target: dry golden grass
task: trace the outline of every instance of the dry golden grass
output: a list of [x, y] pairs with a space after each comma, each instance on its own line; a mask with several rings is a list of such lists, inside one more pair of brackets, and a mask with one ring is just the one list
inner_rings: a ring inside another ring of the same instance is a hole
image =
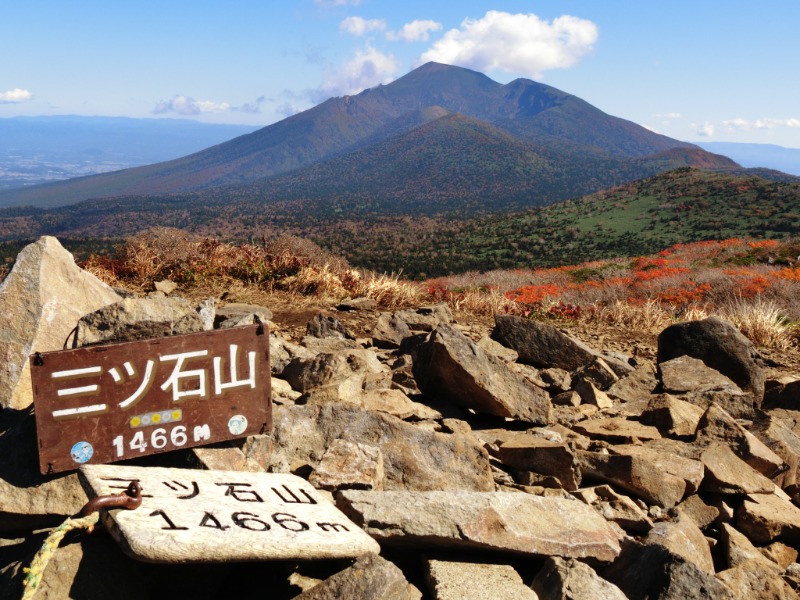
[[346, 285], [354, 297], [361, 296], [372, 298], [381, 306], [391, 309], [406, 307], [417, 304], [423, 301], [425, 297], [421, 286], [416, 283], [401, 280], [399, 275], [378, 274], [370, 272], [366, 274], [352, 268], [347, 274]]
[[748, 338], [756, 345], [779, 350], [787, 350], [792, 346], [797, 334], [788, 326], [785, 315], [776, 303], [758, 298], [744, 302], [741, 298], [719, 309], [718, 314], [731, 322]]
[[642, 304], [638, 305], [619, 300], [607, 305], [595, 307], [593, 311], [586, 311], [589, 320], [595, 319], [613, 326], [625, 328], [631, 331], [650, 333], [658, 333], [671, 323], [671, 313], [667, 310], [655, 299], [650, 299]]
[[464, 291], [450, 296], [449, 303], [452, 309], [456, 311], [485, 316], [491, 316], [495, 314], [522, 314], [522, 307], [514, 301], [505, 297], [505, 295], [495, 290], [468, 289]]

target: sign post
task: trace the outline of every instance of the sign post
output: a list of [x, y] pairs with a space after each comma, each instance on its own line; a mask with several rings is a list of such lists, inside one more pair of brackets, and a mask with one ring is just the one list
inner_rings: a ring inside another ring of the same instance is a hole
[[132, 342], [36, 354], [30, 357], [41, 473], [46, 474], [76, 469], [85, 464], [113, 462], [183, 448], [193, 447], [270, 431], [272, 423], [268, 330], [265, 324]]

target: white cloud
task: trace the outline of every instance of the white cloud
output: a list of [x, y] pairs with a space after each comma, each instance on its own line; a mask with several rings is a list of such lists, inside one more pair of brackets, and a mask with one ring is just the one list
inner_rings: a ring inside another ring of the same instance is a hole
[[692, 124], [692, 127], [696, 129], [696, 134], [702, 137], [713, 137], [715, 129], [713, 124], [709, 122], [705, 122], [701, 127], [695, 124]]
[[775, 118], [762, 118], [751, 122], [741, 118], [726, 120], [722, 122], [723, 125], [732, 129], [739, 130], [763, 129], [788, 128], [800, 128], [800, 119], [796, 118], [779, 119]]
[[9, 104], [26, 102], [32, 100], [33, 96], [31, 92], [18, 88], [5, 92], [0, 92], [0, 104]]
[[176, 114], [184, 116], [194, 116], [205, 113], [219, 113], [229, 111], [233, 109], [229, 103], [217, 103], [210, 101], [199, 101], [187, 96], [181, 95], [177, 95], [169, 100], [163, 100], [158, 103], [152, 111], [156, 114]]
[[381, 83], [389, 83], [393, 79], [399, 65], [393, 55], [381, 53], [369, 43], [362, 49], [358, 50], [353, 58], [338, 70], [328, 74], [317, 95], [321, 98], [333, 95], [344, 95], [353, 94]]
[[356, 16], [352, 16], [344, 19], [340, 24], [339, 29], [357, 36], [361, 36], [370, 31], [383, 31], [386, 27], [386, 21], [382, 19], [366, 19]]
[[672, 119], [681, 119], [682, 117], [681, 113], [675, 112], [670, 112], [668, 113], [664, 113], [656, 114], [652, 115], [657, 118], [674, 120]]
[[545, 70], [572, 66], [583, 56], [592, 50], [592, 45], [598, 40], [598, 28], [593, 22], [567, 15], [556, 18], [551, 23], [533, 14], [514, 14], [498, 11], [490, 11], [481, 19], [464, 19], [460, 28], [450, 30], [426, 52], [421, 56], [420, 63], [433, 61], [462, 66], [485, 72], [496, 68], [537, 78]]
[[406, 24], [398, 32], [388, 32], [386, 36], [389, 41], [402, 41], [409, 42], [428, 41], [430, 36], [430, 32], [437, 31], [442, 29], [442, 24], [432, 20], [415, 20]]

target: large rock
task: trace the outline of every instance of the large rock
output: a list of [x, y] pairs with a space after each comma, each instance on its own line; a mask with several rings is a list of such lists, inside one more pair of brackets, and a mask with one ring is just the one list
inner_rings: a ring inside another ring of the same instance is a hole
[[541, 600], [627, 600], [625, 594], [615, 585], [598, 576], [589, 565], [574, 559], [565, 560], [558, 557], [550, 557], [544, 563], [531, 586]]
[[682, 557], [704, 571], [712, 575], [715, 573], [714, 564], [708, 541], [696, 523], [689, 517], [677, 510], [677, 518], [673, 521], [667, 521], [656, 523], [647, 536], [645, 543], [652, 544], [659, 544], [665, 547], [675, 554]]
[[536, 594], [524, 584], [519, 574], [511, 565], [450, 560], [428, 559], [424, 562], [427, 568], [426, 577], [427, 583], [432, 596], [436, 600], [484, 600], [488, 598], [495, 600], [537, 600]]
[[764, 395], [765, 373], [760, 364], [760, 358], [753, 344], [730, 323], [717, 317], [710, 317], [702, 320], [680, 323], [672, 325], [663, 330], [658, 338], [657, 363], [661, 363], [685, 355], [702, 360], [706, 365], [728, 377], [742, 389], [753, 394], [756, 406], [760, 406]]
[[656, 543], [643, 544], [632, 542], [625, 545], [618, 559], [601, 573], [604, 578], [616, 584], [630, 600], [736, 600], [740, 598], [734, 594], [730, 588], [713, 575], [703, 570], [690, 561], [674, 553], [664, 546]]
[[0, 413], [0, 479], [0, 532], [25, 530], [55, 525], [79, 511], [88, 499], [75, 473], [64, 473], [56, 475], [44, 476], [39, 473], [37, 441], [35, 424], [31, 409], [20, 411], [8, 409]]
[[339, 320], [332, 316], [320, 313], [307, 323], [306, 330], [306, 335], [319, 338], [333, 338], [354, 340], [355, 337]]
[[[70, 536], [53, 553], [42, 574], [40, 582], [34, 597], [38, 600], [60, 600], [68, 598], [79, 598], [87, 600], [104, 600], [111, 598], [122, 600], [135, 600], [152, 597], [152, 574], [152, 570], [148, 565], [127, 559], [108, 535], [86, 535], [70, 540]], [[21, 564], [11, 565], [5, 570], [0, 562], [0, 600], [16, 600], [22, 597], [25, 576], [24, 569], [29, 567], [35, 551], [39, 550], [44, 540], [42, 535], [33, 535], [31, 541], [35, 542], [36, 548], [26, 548], [20, 554]], [[192, 594], [195, 590], [193, 583], [187, 583], [182, 591], [201, 599], [205, 597]]]
[[576, 490], [580, 484], [581, 478], [580, 471], [576, 465], [574, 452], [567, 444], [540, 438], [529, 435], [518, 435], [502, 443], [495, 454], [505, 465], [521, 471], [531, 471], [543, 475], [556, 477], [563, 488], [569, 491]]
[[398, 311], [395, 315], [406, 323], [411, 330], [418, 331], [431, 331], [441, 324], [452, 324], [454, 321], [452, 312], [447, 303], [439, 303], [433, 305]]
[[351, 350], [347, 352], [331, 353], [321, 353], [309, 359], [295, 358], [287, 365], [282, 374], [283, 378], [287, 380], [296, 391], [307, 392], [318, 387], [342, 383], [347, 380], [355, 380], [359, 389], [367, 373], [379, 372], [381, 368], [379, 363], [374, 364], [365, 355], [365, 351]]
[[492, 338], [517, 351], [519, 355], [519, 362], [541, 368], [557, 367], [570, 372], [594, 362], [597, 353], [578, 341], [562, 333], [551, 325], [511, 315], [496, 315]]
[[599, 514], [578, 500], [566, 498], [542, 497], [522, 493], [500, 492], [481, 493], [471, 492], [385, 492], [346, 491], [336, 494], [337, 506], [352, 520], [361, 526], [379, 543], [400, 546], [490, 550], [526, 554], [542, 557], [552, 556], [593, 559], [606, 562], [613, 560], [620, 551], [618, 535]]
[[400, 569], [392, 563], [375, 554], [369, 554], [361, 557], [350, 567], [330, 577], [321, 583], [295, 597], [296, 600], [326, 600], [355, 599], [360, 598], [374, 600], [418, 600], [422, 597], [418, 589], [408, 582]]
[[33, 402], [28, 358], [31, 353], [65, 349], [69, 337], [81, 317], [104, 306], [119, 301], [120, 297], [110, 287], [76, 265], [71, 254], [62, 247], [56, 238], [47, 236], [28, 246], [20, 252], [12, 270], [0, 285], [0, 407], [25, 408]]
[[384, 473], [382, 452], [379, 447], [345, 441], [338, 438], [331, 446], [323, 456], [315, 471], [310, 474], [309, 482], [317, 488], [326, 490], [351, 489], [381, 490], [383, 485]]
[[[705, 412], [698, 423], [695, 440], [695, 444], [703, 446], [718, 442], [728, 445], [737, 456], [764, 476], [771, 478], [785, 470], [784, 460], [754, 435], [748, 431], [723, 409], [713, 403]], [[785, 437], [790, 440], [790, 435]], [[796, 448], [800, 451], [800, 445]]]
[[705, 468], [705, 475], [700, 490], [713, 493], [732, 494], [767, 494], [775, 491], [775, 484], [752, 468], [735, 454], [728, 445], [720, 443], [711, 444], [700, 456]]
[[614, 484], [648, 502], [664, 508], [672, 508], [686, 496], [696, 492], [703, 478], [704, 472], [702, 462], [640, 446], [628, 445], [612, 447], [612, 454], [578, 451], [578, 460], [584, 479], [592, 479], [604, 481]]
[[708, 366], [700, 360], [689, 356], [681, 356], [659, 364], [658, 372], [662, 390], [667, 393], [678, 394], [687, 401], [704, 408], [715, 402], [737, 417], [750, 418], [754, 416], [755, 400], [752, 392], [745, 392], [728, 377]]
[[129, 341], [205, 331], [202, 320], [192, 304], [185, 299], [177, 297], [162, 297], [154, 296], [143, 298], [126, 298], [90, 313], [80, 319], [76, 336], [77, 346], [83, 346], [102, 343]]
[[789, 584], [769, 566], [758, 560], [751, 560], [717, 574], [718, 579], [726, 584], [738, 598], [746, 598], [750, 600], [797, 600], [798, 596]]
[[790, 502], [774, 494], [754, 494], [746, 497], [745, 501], [739, 506], [736, 515], [736, 526], [742, 532], [755, 544], [765, 544], [778, 540], [794, 545], [800, 544], [800, 510]]
[[513, 371], [500, 359], [486, 352], [463, 334], [450, 325], [441, 324], [431, 333], [427, 342], [419, 347], [413, 365], [413, 372], [420, 389], [428, 396], [445, 398], [460, 406], [473, 409], [478, 412], [517, 419], [536, 424], [547, 424], [550, 419], [550, 400], [547, 393]]
[[[257, 458], [266, 469], [279, 472], [294, 472], [309, 468], [316, 469], [325, 453], [337, 439], [380, 447], [383, 454], [384, 474], [383, 488], [387, 490], [463, 490], [486, 491], [495, 489], [487, 453], [472, 437], [455, 434], [444, 434], [427, 431], [389, 415], [342, 405], [319, 406], [284, 406], [274, 408], [270, 452], [259, 452]], [[260, 444], [249, 444], [250, 452], [257, 452]]]
[[413, 335], [409, 327], [402, 318], [392, 313], [381, 313], [371, 334], [374, 346], [381, 348], [399, 348], [403, 340]]
[[646, 409], [641, 416], [641, 421], [646, 424], [655, 426], [662, 434], [680, 437], [693, 436], [704, 413], [702, 408], [690, 403], [681, 400], [669, 394], [660, 394], [651, 398]]
[[778, 565], [762, 554], [750, 541], [746, 536], [727, 523], [722, 523], [720, 530], [720, 542], [727, 567], [732, 568], [739, 566], [748, 561], [755, 560], [760, 561], [767, 565], [773, 570], [778, 571]]

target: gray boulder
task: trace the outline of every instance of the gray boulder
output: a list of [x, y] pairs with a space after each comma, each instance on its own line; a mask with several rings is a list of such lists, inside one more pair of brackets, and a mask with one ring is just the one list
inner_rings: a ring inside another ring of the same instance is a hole
[[119, 301], [120, 297], [107, 285], [90, 273], [79, 268], [70, 253], [66, 251], [54, 237], [45, 236], [21, 250], [12, 270], [0, 285], [0, 407], [25, 408], [33, 402], [28, 358], [31, 353], [63, 349], [81, 317], [106, 305]]
[[761, 359], [754, 346], [734, 325], [718, 317], [710, 317], [699, 321], [693, 321], [671, 325], [662, 331], [658, 338], [657, 363], [661, 363], [686, 355], [701, 360], [709, 367], [718, 371], [736, 383], [741, 389], [752, 393], [756, 406], [760, 406], [764, 396], [765, 374], [761, 364]]
[[492, 338], [506, 346], [517, 351], [519, 355], [519, 362], [541, 368], [556, 367], [570, 372], [590, 364], [595, 360], [597, 353], [578, 341], [562, 333], [553, 326], [520, 317], [508, 315], [496, 315]]
[[127, 298], [86, 315], [80, 319], [76, 336], [76, 346], [84, 346], [102, 343], [130, 341], [199, 332], [204, 331], [204, 323], [194, 307], [185, 299], [178, 297], [162, 297], [155, 296], [144, 298]]
[[478, 412], [504, 417], [509, 417], [536, 424], [547, 424], [550, 419], [550, 400], [547, 393], [513, 371], [500, 359], [484, 350], [451, 325], [442, 324], [431, 333], [428, 340], [417, 349], [413, 370], [417, 383], [424, 394], [433, 398], [445, 398], [460, 406], [473, 409]]
[[259, 452], [263, 445], [254, 438], [246, 450], [268, 470], [278, 472], [295, 472], [310, 468], [316, 469], [326, 452], [338, 439], [379, 447], [383, 455], [384, 473], [383, 490], [462, 490], [485, 491], [495, 489], [487, 453], [472, 436], [431, 432], [407, 423], [393, 416], [344, 405], [329, 404], [316, 406], [276, 406], [273, 413], [274, 425], [272, 435], [264, 436], [271, 444], [268, 452]]

